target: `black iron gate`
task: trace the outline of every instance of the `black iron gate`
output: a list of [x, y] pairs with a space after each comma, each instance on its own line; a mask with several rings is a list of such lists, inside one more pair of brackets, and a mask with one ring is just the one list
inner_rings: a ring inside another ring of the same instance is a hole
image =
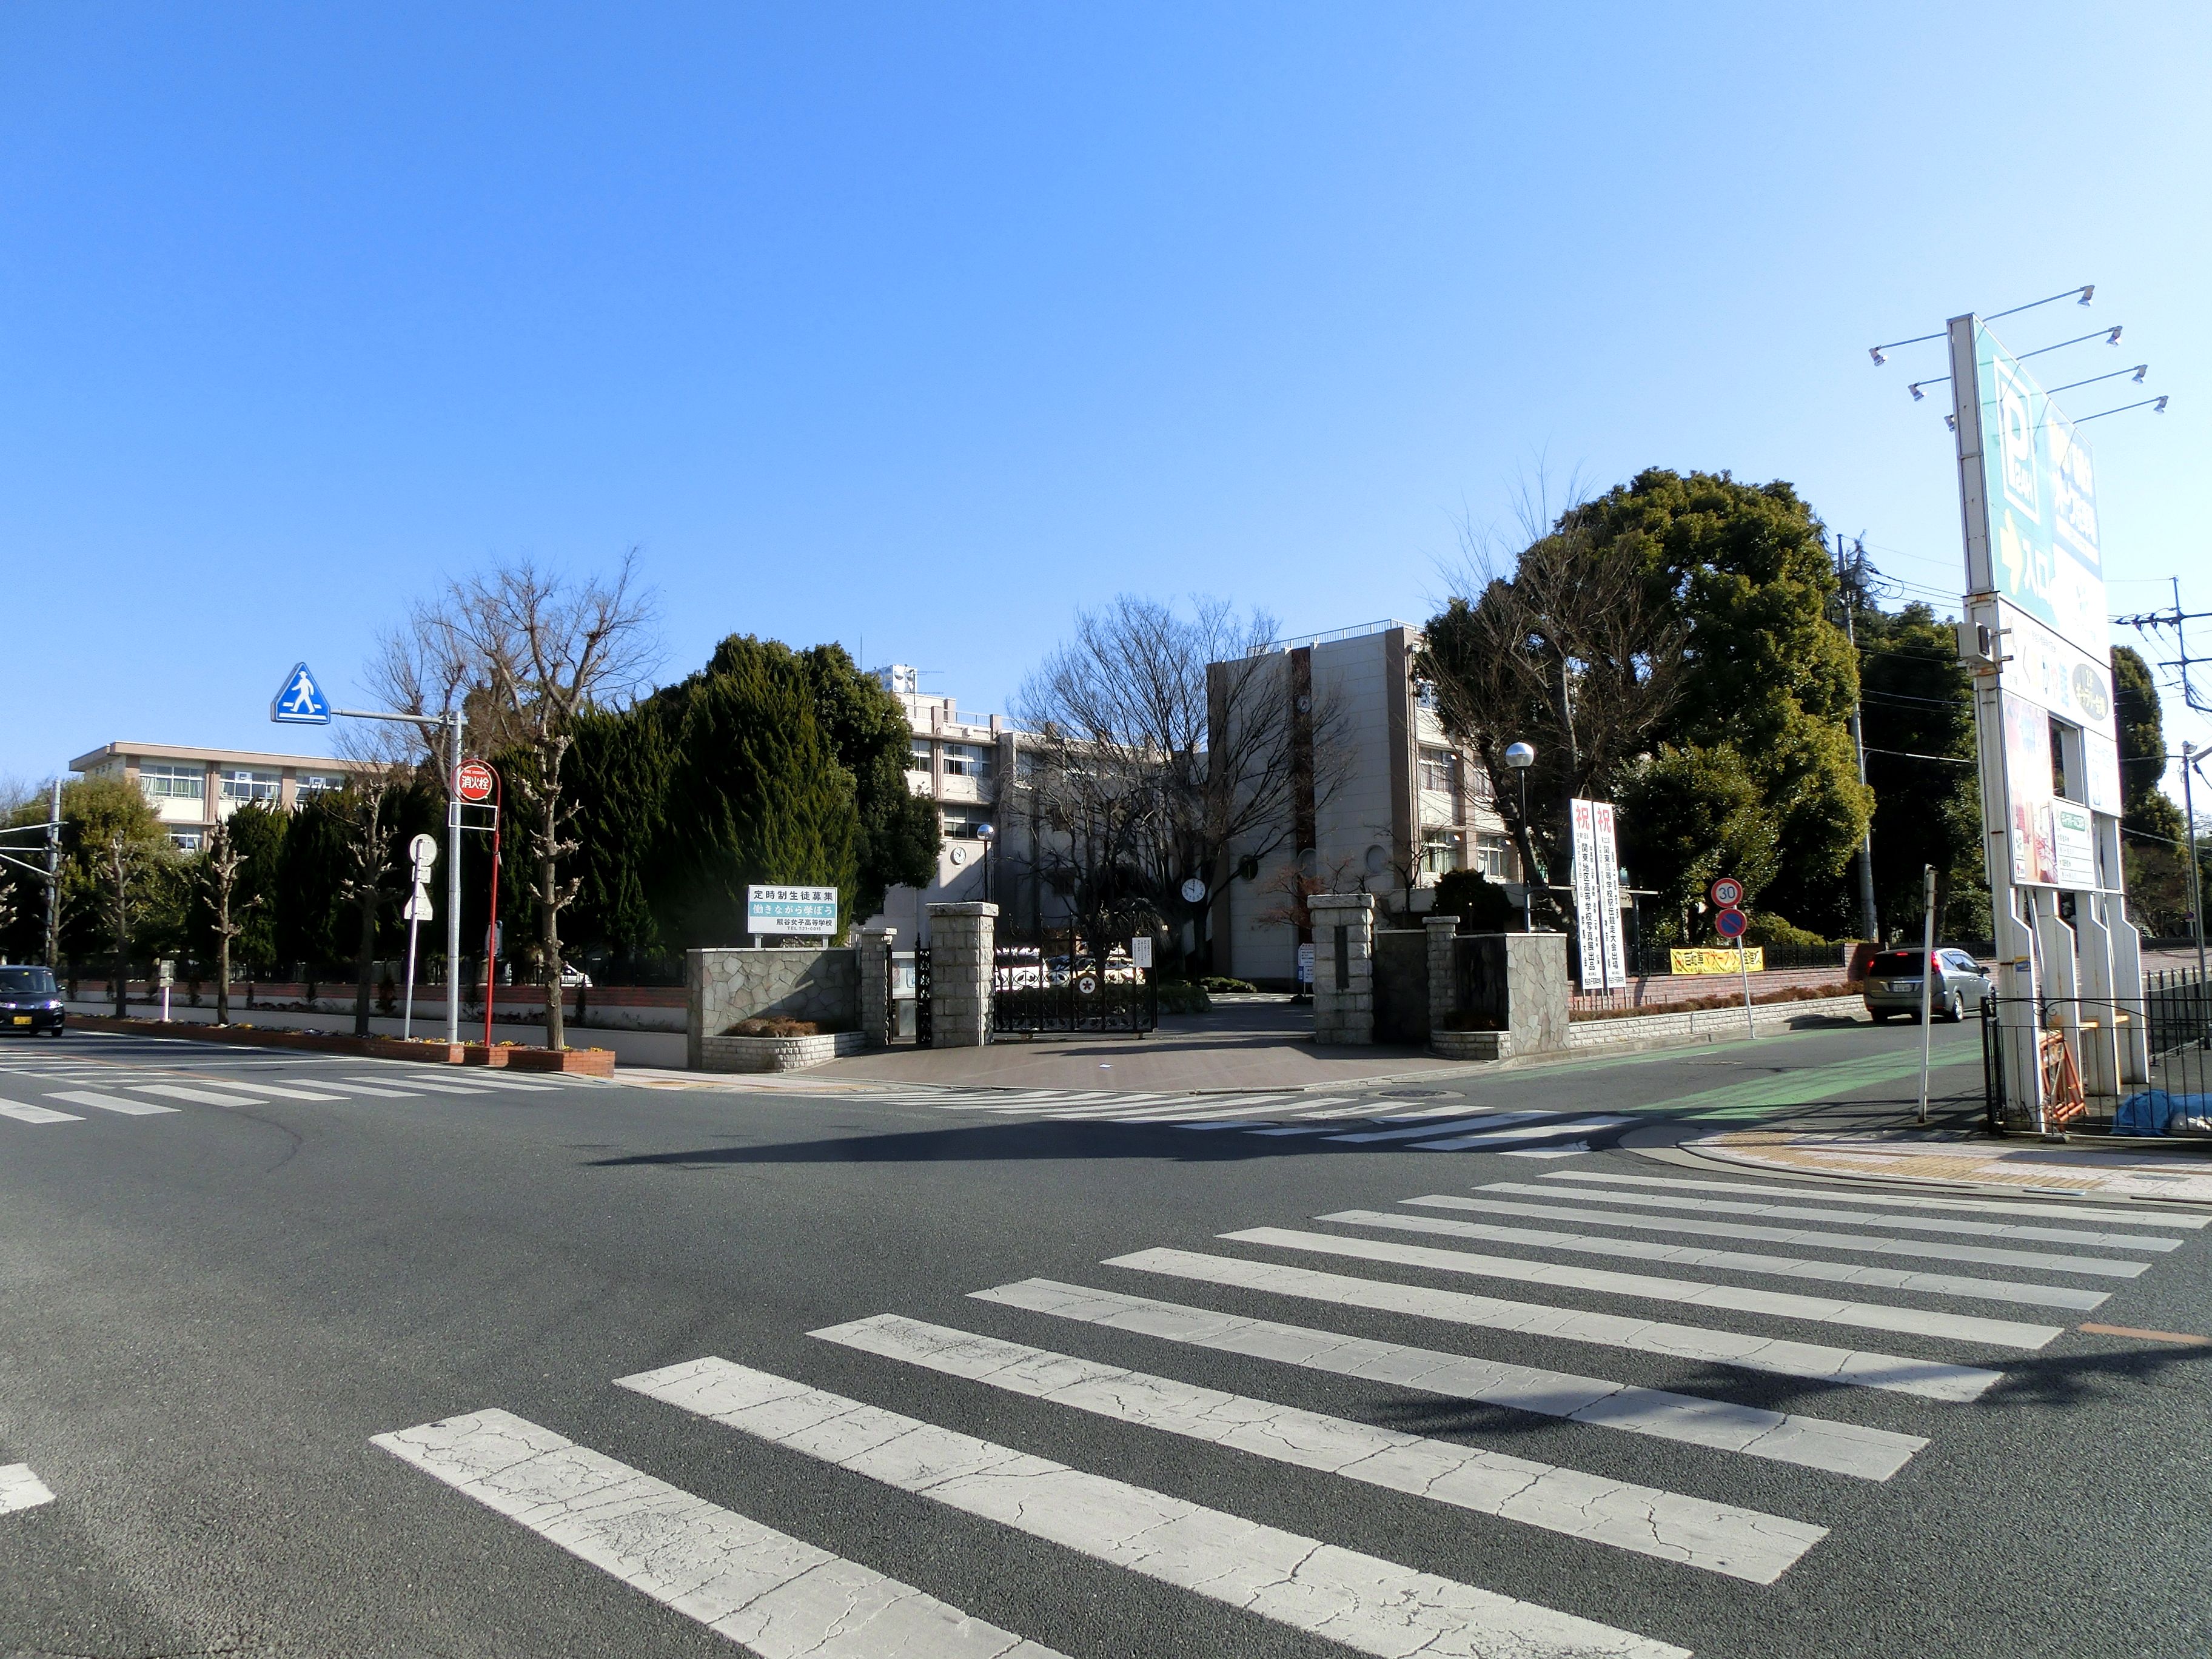
[[2133, 1135], [2212, 1136], [2212, 988], [2192, 973], [2154, 972], [2145, 975], [2142, 999], [2119, 1001], [2087, 998], [1986, 998], [1981, 1012], [1986, 1125], [1994, 1133], [2034, 1131], [2033, 1088], [2039, 1079], [2047, 1127], [2054, 1130]]
[[991, 1024], [994, 1034], [1094, 1033], [1147, 1033], [1158, 1028], [1158, 991], [1152, 969], [1138, 966], [1127, 941], [1091, 941], [1075, 933], [1048, 933], [1036, 942], [1009, 942], [994, 947]]
[[915, 1025], [916, 1047], [925, 1048], [933, 1048], [931, 954], [927, 947], [917, 947], [914, 952]]

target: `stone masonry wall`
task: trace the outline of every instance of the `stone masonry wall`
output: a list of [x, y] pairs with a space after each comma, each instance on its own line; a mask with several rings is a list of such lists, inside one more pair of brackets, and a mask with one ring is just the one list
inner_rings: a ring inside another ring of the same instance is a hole
[[[1371, 1045], [1374, 1016], [1372, 946], [1375, 899], [1371, 894], [1349, 895], [1316, 895], [1307, 901], [1315, 937], [1314, 1007], [1316, 1042], [1324, 1044]], [[1345, 950], [1340, 963], [1337, 929], [1343, 929]]]
[[815, 949], [701, 949], [686, 952], [687, 1066], [702, 1069], [702, 1037], [721, 1036], [738, 1021], [756, 1017], [781, 1017], [812, 1021], [829, 1028], [858, 1028], [860, 973], [856, 951], [840, 947]]

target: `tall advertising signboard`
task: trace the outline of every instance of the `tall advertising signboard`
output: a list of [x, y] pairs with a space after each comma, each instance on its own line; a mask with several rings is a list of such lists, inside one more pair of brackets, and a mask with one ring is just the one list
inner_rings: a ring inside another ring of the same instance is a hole
[[1577, 926], [1581, 987], [1585, 992], [1622, 988], [1627, 981], [1621, 923], [1618, 853], [1613, 805], [1577, 799], [1571, 801], [1572, 885]]
[[2142, 1078], [2140, 965], [2136, 933], [2124, 915], [2118, 823], [2120, 804], [2118, 738], [2093, 457], [2068, 416], [1978, 319], [1966, 315], [1949, 323], [1967, 590], [1961, 655], [1974, 675], [1981, 793], [2000, 980], [2003, 1089], [2011, 1121], [2054, 1127], [2048, 1077], [2058, 1072], [2051, 1030], [2075, 1057], [2087, 1090], [2108, 1094]]

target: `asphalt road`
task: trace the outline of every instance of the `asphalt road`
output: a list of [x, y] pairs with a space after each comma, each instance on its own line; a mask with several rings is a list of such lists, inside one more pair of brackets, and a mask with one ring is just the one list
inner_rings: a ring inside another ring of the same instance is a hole
[[[1909, 1093], [1917, 1030], [1858, 1029], [1504, 1073], [1440, 1094], [1382, 1089], [1328, 1108], [1237, 1103], [1208, 1119], [1121, 1100], [1104, 1121], [1054, 1121], [1085, 1102], [663, 1091], [263, 1054], [89, 1035], [0, 1047], [0, 1652], [29, 1655], [696, 1655], [728, 1653], [1114, 1655], [1540, 1654], [2201, 1656], [2212, 1644], [2212, 1347], [2083, 1334], [2080, 1323], [2212, 1334], [2207, 1209], [2035, 1198], [1928, 1206], [1927, 1194], [1686, 1168], [1618, 1146], [1844, 1099], [1879, 1110]], [[1936, 1073], [1958, 1108], [1978, 1075], [1956, 1063]], [[1964, 1060], [1972, 1030], [1938, 1031], [1938, 1060]]]

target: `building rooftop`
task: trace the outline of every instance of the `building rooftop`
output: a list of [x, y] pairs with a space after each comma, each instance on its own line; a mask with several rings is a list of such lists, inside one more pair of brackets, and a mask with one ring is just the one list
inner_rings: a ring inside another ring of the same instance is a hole
[[251, 767], [301, 768], [339, 771], [369, 769], [374, 763], [325, 756], [301, 756], [210, 746], [118, 741], [111, 742], [70, 761], [70, 770], [82, 773], [126, 756], [149, 759], [210, 762]]

